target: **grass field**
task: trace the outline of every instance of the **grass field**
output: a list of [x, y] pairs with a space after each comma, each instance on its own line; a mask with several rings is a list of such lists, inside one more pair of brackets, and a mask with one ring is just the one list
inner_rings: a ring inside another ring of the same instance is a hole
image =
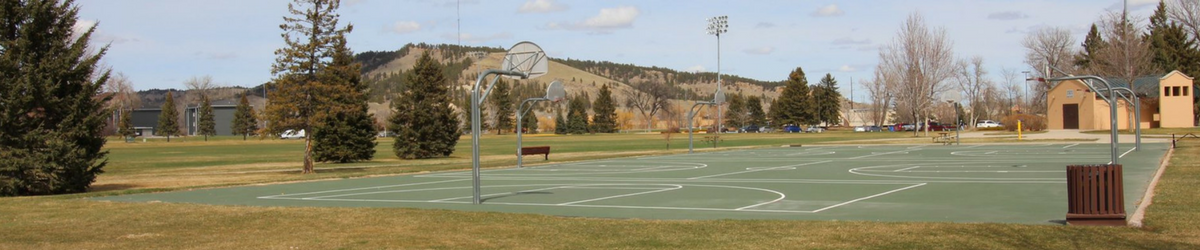
[[[452, 158], [415, 161], [393, 160], [389, 144], [381, 143], [376, 160], [367, 163], [318, 165], [319, 175], [297, 175], [300, 143], [285, 141], [242, 142], [227, 137], [211, 142], [196, 142], [191, 137], [187, 143], [110, 143], [110, 165], [96, 183], [109, 190], [84, 194], [36, 197], [0, 198], [0, 249], [307, 249], [450, 248], [454, 249], [547, 248], [561, 249], [600, 248], [774, 249], [799, 248], [893, 248], [1122, 249], [1200, 249], [1200, 192], [1194, 188], [1200, 181], [1200, 140], [1182, 140], [1160, 182], [1154, 204], [1148, 210], [1144, 228], [1080, 227], [1014, 224], [835, 221], [602, 219], [504, 213], [400, 208], [262, 207], [161, 203], [94, 202], [83, 198], [117, 194], [218, 186], [430, 171], [466, 168], [463, 144]], [[527, 145], [554, 145], [553, 162], [635, 155], [675, 154], [686, 150], [686, 135], [672, 138], [672, 151], [667, 151], [660, 135], [590, 135], [557, 137], [528, 137]], [[866, 139], [875, 137], [906, 138], [902, 133], [829, 133], [814, 135], [725, 135], [724, 145], [746, 147]], [[509, 142], [510, 136], [489, 136], [484, 139], [485, 166], [511, 165]], [[238, 157], [204, 157], [205, 152], [226, 152]], [[594, 146], [600, 142], [625, 146]]]

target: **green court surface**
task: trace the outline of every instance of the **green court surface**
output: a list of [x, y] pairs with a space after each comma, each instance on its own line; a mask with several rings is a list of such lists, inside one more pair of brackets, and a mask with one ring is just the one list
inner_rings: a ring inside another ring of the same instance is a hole
[[[1067, 209], [1065, 166], [1076, 164], [1104, 164], [1109, 162], [1109, 144], [1068, 144], [966, 145], [812, 146], [757, 149], [535, 165], [524, 168], [495, 169], [482, 171], [482, 205], [473, 205], [471, 171], [319, 181], [103, 197], [98, 200], [144, 202], [152, 201], [249, 206], [397, 207], [543, 214], [588, 217], [666, 219], [734, 219], [988, 222], [1041, 224], [1062, 223]], [[1169, 145], [1146, 143], [1139, 151], [1131, 151], [1132, 144], [1122, 144], [1126, 210], [1132, 214]], [[527, 163], [538, 164], [536, 157], [526, 157]]]

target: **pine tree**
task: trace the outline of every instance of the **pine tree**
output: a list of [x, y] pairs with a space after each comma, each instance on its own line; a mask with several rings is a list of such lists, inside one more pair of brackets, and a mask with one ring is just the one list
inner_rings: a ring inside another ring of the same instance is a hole
[[616, 107], [610, 90], [608, 84], [604, 84], [600, 89], [597, 97], [592, 106], [593, 112], [592, 127], [593, 127], [592, 131], [598, 133], [613, 133], [617, 132], [616, 116]]
[[568, 126], [566, 121], [561, 110], [561, 108], [556, 108], [556, 113], [555, 126], [554, 133], [557, 134], [567, 134], [567, 128]]
[[248, 135], [253, 135], [257, 130], [257, 120], [253, 109], [249, 103], [245, 93], [241, 97], [234, 114], [234, 119], [231, 125], [232, 135], [243, 135], [243, 140], [247, 139]]
[[314, 143], [313, 156], [316, 161], [324, 162], [329, 161], [343, 163], [368, 160], [372, 159], [375, 153], [375, 143], [376, 130], [374, 126], [374, 116], [368, 113], [367, 95], [368, 85], [361, 80], [361, 64], [354, 62], [353, 52], [347, 47], [345, 37], [335, 37], [333, 58], [320, 75], [321, 80], [342, 91], [334, 95], [330, 95], [330, 107], [327, 114], [315, 127], [312, 136]]
[[589, 102], [584, 95], [578, 95], [570, 100], [568, 107], [567, 122], [566, 132], [570, 134], [583, 134], [588, 133], [588, 122], [587, 118], [586, 105]]
[[827, 125], [840, 123], [840, 118], [841, 96], [836, 85], [837, 81], [828, 72], [818, 84], [812, 93], [812, 99], [814, 102], [813, 109], [814, 107], [817, 122], [821, 122]]
[[764, 113], [761, 98], [757, 96], [752, 95], [746, 98], [746, 109], [749, 114], [749, 123], [753, 125], [757, 125], [759, 126], [766, 125], [766, 114]]
[[275, 91], [271, 92], [264, 116], [268, 121], [267, 131], [271, 133], [281, 133], [287, 130], [298, 130], [307, 131], [309, 136], [305, 136], [305, 146], [302, 173], [313, 173], [313, 147], [314, 127], [318, 125], [335, 105], [339, 105], [336, 100], [345, 100], [336, 95], [349, 94], [345, 84], [325, 82], [322, 75], [331, 61], [336, 42], [353, 29], [350, 25], [340, 29], [338, 25], [339, 16], [336, 12], [340, 5], [339, 0], [294, 0], [288, 7], [290, 15], [284, 17], [285, 24], [280, 25], [286, 46], [275, 51], [277, 58], [272, 67], [274, 77], [270, 83]]
[[462, 133], [458, 126], [459, 122], [450, 106], [450, 97], [446, 79], [442, 72], [442, 66], [433, 59], [427, 50], [417, 61], [406, 82], [411, 85], [393, 102], [393, 115], [389, 120], [390, 124], [388, 129], [396, 135], [393, 145], [394, 152], [400, 159], [419, 159], [450, 155]]
[[1083, 48], [1075, 58], [1075, 65], [1081, 69], [1087, 70], [1092, 68], [1094, 63], [1101, 63], [1095, 59], [1097, 54], [1105, 44], [1102, 37], [1099, 32], [1096, 25], [1092, 24], [1090, 30], [1086, 36], [1082, 46]]
[[132, 110], [126, 109], [121, 109], [120, 112], [119, 120], [117, 125], [118, 129], [118, 135], [126, 138], [136, 135], [136, 132], [133, 127], [132, 118]]
[[155, 133], [160, 136], [166, 136], [167, 142], [170, 142], [170, 137], [173, 135], [179, 135], [180, 133], [178, 118], [179, 115], [174, 101], [172, 92], [168, 92], [164, 103], [161, 108]]
[[734, 94], [732, 95], [728, 95], [726, 102], [728, 106], [724, 115], [724, 120], [726, 128], [727, 127], [739, 128], [741, 124], [746, 121], [739, 119], [745, 112], [745, 103], [741, 95]]
[[513, 129], [514, 125], [513, 121], [514, 111], [511, 89], [507, 81], [500, 79], [493, 87], [488, 97], [488, 101], [492, 104], [495, 111], [493, 119], [495, 127], [496, 134], [499, 135], [505, 131]]
[[790, 73], [782, 93], [773, 103], [771, 107], [770, 114], [772, 121], [779, 126], [811, 124], [814, 120], [812, 115], [809, 98], [809, 87], [804, 73], [802, 68], [798, 67]]
[[204, 140], [207, 142], [208, 136], [216, 135], [215, 124], [214, 112], [210, 101], [207, 95], [202, 95], [202, 102], [199, 111], [198, 129], [197, 133], [204, 136]]
[[1167, 19], [1165, 6], [1165, 2], [1160, 2], [1158, 7], [1150, 19], [1150, 32], [1147, 36], [1147, 40], [1150, 42], [1151, 62], [1163, 73], [1178, 70], [1190, 76], [1200, 73], [1200, 51], [1197, 51], [1195, 42], [1187, 37], [1187, 34], [1183, 27], [1179, 24], [1171, 22]]
[[532, 134], [538, 134], [538, 119], [535, 112], [531, 111], [522, 117], [523, 121], [522, 128], [526, 131], [523, 133]]
[[95, 30], [95, 26], [78, 33], [74, 31], [79, 10], [71, 1], [25, 0], [0, 2], [0, 196], [56, 194], [86, 192], [97, 175], [103, 172], [108, 151], [103, 149], [106, 140], [101, 134], [111, 110], [104, 110], [103, 105], [112, 97], [100, 94], [101, 86], [109, 80], [110, 70], [103, 70], [97, 65], [108, 48], [89, 49], [90, 37]]

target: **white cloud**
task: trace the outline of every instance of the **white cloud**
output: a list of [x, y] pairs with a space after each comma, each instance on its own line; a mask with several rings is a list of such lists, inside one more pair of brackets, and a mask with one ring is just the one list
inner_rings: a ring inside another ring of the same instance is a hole
[[96, 26], [97, 22], [96, 20], [87, 20], [81, 19], [76, 21], [76, 22], [72, 28], [73, 29], [72, 40], [77, 38], [90, 29]]
[[347, 6], [351, 6], [365, 2], [367, 0], [347, 0], [345, 1], [341, 2]]
[[705, 72], [707, 71], [705, 67], [701, 65], [697, 65], [689, 67], [688, 68], [684, 70], [687, 72], [693, 72], [697, 73], [701, 72]]
[[542, 28], [549, 29], [560, 29], [586, 31], [590, 34], [611, 34], [614, 29], [630, 28], [640, 12], [636, 7], [622, 6], [623, 7], [601, 9], [597, 15], [578, 23], [549, 22]]
[[503, 39], [508, 39], [512, 38], [512, 34], [507, 32], [503, 32], [490, 35], [480, 36], [476, 36], [469, 33], [463, 33], [458, 37], [456, 38], [455, 34], [446, 34], [442, 35], [443, 38], [449, 40], [457, 40], [457, 38], [461, 38], [462, 41], [472, 43], [479, 43], [488, 41], [492, 40]]
[[760, 22], [755, 25], [755, 28], [772, 28], [776, 26], [774, 23], [766, 22]]
[[755, 55], [764, 55], [771, 54], [775, 49], [774, 47], [770, 46], [762, 46], [764, 47], [752, 48], [743, 50], [743, 52], [748, 54]]
[[857, 67], [849, 65], [844, 65], [838, 68], [839, 73], [840, 72], [855, 72], [860, 70]]
[[522, 5], [518, 10], [518, 13], [544, 13], [562, 11], [566, 10], [567, 6], [558, 3], [553, 0], [529, 0]]
[[636, 18], [640, 13], [636, 7], [626, 6], [621, 6], [623, 7], [601, 9], [599, 14], [586, 20], [580, 24], [582, 27], [600, 29], [626, 28], [631, 27]]
[[414, 32], [422, 29], [419, 23], [411, 21], [397, 21], [391, 26], [389, 30], [397, 34], [404, 34]]
[[830, 4], [819, 9], [810, 14], [812, 16], [819, 17], [823, 17], [840, 16], [844, 14], [844, 11], [839, 8], [836, 4]]

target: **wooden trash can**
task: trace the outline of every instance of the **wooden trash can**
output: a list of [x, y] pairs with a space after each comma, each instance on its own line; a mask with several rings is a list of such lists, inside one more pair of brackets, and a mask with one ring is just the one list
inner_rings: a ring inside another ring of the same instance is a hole
[[1124, 207], [1123, 179], [1122, 164], [1112, 165], [1073, 165], [1067, 166], [1068, 208], [1066, 219], [1067, 225], [1087, 225], [1120, 226], [1126, 225], [1126, 215]]

